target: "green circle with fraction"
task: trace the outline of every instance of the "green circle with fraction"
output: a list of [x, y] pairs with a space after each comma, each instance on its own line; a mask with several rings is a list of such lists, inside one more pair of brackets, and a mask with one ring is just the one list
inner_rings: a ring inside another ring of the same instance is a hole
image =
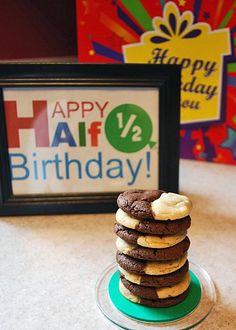
[[191, 280], [189, 293], [184, 301], [174, 306], [161, 308], [156, 308], [144, 306], [131, 302], [122, 295], [119, 290], [119, 271], [116, 271], [111, 277], [108, 286], [108, 291], [110, 298], [112, 302], [118, 310], [129, 317], [139, 320], [147, 322], [168, 322], [180, 319], [192, 312], [196, 308], [200, 301], [201, 297], [201, 285], [199, 280], [195, 274], [191, 270], [190, 272]]
[[109, 142], [113, 147], [119, 151], [127, 153], [131, 153], [136, 152], [143, 149], [148, 143], [151, 148], [155, 143], [150, 141], [152, 134], [153, 127], [152, 125], [152, 121], [148, 114], [144, 109], [137, 105], [133, 104], [121, 104], [113, 109], [109, 114], [106, 119], [105, 126], [105, 131], [106, 137]]

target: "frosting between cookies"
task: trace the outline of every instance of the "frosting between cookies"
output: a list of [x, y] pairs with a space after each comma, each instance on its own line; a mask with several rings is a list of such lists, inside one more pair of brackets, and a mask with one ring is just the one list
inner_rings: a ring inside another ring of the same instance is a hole
[[183, 195], [172, 193], [163, 193], [158, 199], [154, 200], [151, 204], [151, 208], [154, 220], [174, 220], [185, 217], [185, 216], [189, 215], [190, 212], [192, 208], [192, 204], [188, 197]]

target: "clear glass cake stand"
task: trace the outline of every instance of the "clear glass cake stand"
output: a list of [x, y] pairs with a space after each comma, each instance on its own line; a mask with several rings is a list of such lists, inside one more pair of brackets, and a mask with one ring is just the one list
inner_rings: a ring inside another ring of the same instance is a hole
[[108, 285], [111, 277], [117, 269], [117, 264], [115, 263], [106, 268], [102, 273], [99, 278], [96, 285], [96, 301], [98, 306], [102, 312], [111, 322], [124, 329], [140, 330], [151, 329], [156, 329], [154, 330], [162, 329], [175, 330], [192, 329], [201, 323], [210, 313], [216, 301], [216, 294], [214, 284], [208, 273], [200, 266], [189, 261], [190, 269], [197, 277], [201, 286], [201, 298], [199, 303], [193, 311], [184, 317], [170, 322], [146, 322], [131, 318], [122, 313], [115, 307], [110, 299], [108, 292]]

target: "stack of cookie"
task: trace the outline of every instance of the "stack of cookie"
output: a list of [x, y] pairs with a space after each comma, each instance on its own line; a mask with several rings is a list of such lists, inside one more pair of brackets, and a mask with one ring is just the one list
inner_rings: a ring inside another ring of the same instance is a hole
[[175, 305], [183, 301], [188, 293], [190, 282], [190, 277], [188, 268], [187, 251], [190, 245], [189, 239], [187, 236], [187, 230], [191, 224], [191, 219], [189, 215], [191, 208], [191, 201], [185, 196], [173, 193], [168, 193], [158, 190], [130, 190], [119, 195], [117, 202], [119, 208], [116, 214], [115, 232], [118, 237], [116, 242], [117, 250], [117, 255], [116, 257], [120, 272], [120, 276], [119, 289], [122, 295], [133, 302], [152, 307], [167, 307]]

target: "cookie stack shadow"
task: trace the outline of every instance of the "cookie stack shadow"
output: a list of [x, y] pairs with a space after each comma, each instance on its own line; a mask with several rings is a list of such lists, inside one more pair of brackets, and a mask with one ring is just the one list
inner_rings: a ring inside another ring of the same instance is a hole
[[[116, 243], [117, 251], [116, 258], [120, 273], [119, 289], [122, 295], [132, 302], [151, 307], [168, 307], [173, 306], [183, 301], [188, 295], [190, 283], [189, 265], [187, 257], [187, 252], [190, 245], [190, 241], [187, 235], [187, 231], [191, 224], [191, 219], [189, 215], [190, 205], [190, 201], [184, 196], [176, 194], [168, 194], [161, 191], [132, 190], [123, 193], [119, 195], [117, 202], [119, 208], [116, 214], [116, 222], [114, 227], [117, 238]], [[160, 204], [166, 198], [166, 204], [164, 205], [165, 213], [164, 218], [168, 217], [165, 208], [170, 208], [170, 214], [173, 219], [163, 219], [163, 205], [156, 207], [156, 200]], [[180, 214], [185, 216], [178, 218], [174, 218]], [[178, 208], [175, 215], [175, 208], [178, 203]], [[158, 219], [158, 212], [159, 212], [162, 219]], [[188, 206], [184, 205], [187, 200]]]

